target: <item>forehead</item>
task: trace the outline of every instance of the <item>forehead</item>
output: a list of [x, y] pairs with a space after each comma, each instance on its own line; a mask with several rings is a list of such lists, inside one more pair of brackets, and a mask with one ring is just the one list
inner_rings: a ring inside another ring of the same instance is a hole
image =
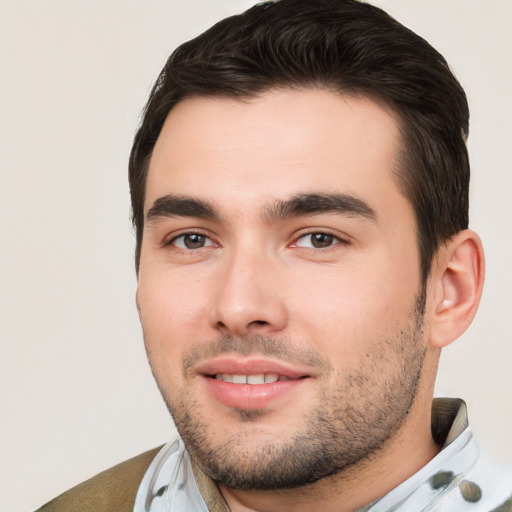
[[149, 168], [146, 190], [146, 211], [157, 198], [170, 193], [207, 197], [221, 205], [238, 201], [243, 205], [266, 203], [271, 199], [311, 191], [338, 192], [360, 196], [387, 197], [391, 199], [400, 197], [395, 176], [395, 171], [400, 142], [398, 123], [393, 114], [369, 98], [337, 94], [322, 89], [302, 90], [270, 90], [251, 99], [237, 99], [221, 97], [192, 98], [182, 101], [170, 112], [154, 149]]

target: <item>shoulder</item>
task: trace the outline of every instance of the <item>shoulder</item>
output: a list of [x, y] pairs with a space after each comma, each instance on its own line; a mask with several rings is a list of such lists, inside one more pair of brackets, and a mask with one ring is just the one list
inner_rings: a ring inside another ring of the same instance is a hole
[[160, 446], [132, 458], [104, 471], [67, 491], [41, 507], [35, 512], [98, 512], [102, 511], [117, 512], [132, 512], [138, 488], [149, 466], [161, 448]]

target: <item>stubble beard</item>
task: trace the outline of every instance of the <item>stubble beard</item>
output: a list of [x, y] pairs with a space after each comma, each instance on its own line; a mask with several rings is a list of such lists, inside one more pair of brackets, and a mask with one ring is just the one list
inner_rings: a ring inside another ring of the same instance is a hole
[[[246, 490], [274, 490], [300, 487], [334, 474], [338, 474], [364, 460], [371, 460], [400, 429], [413, 405], [418, 391], [425, 353], [423, 338], [423, 325], [425, 297], [423, 292], [417, 298], [407, 325], [401, 327], [395, 335], [382, 340], [372, 354], [367, 354], [359, 368], [353, 369], [350, 375], [338, 376], [335, 386], [320, 385], [319, 397], [323, 397], [315, 409], [311, 410], [304, 419], [303, 428], [291, 433], [289, 440], [282, 442], [269, 437], [264, 444], [255, 447], [251, 442], [251, 427], [257, 435], [260, 411], [246, 410], [234, 410], [245, 429], [235, 429], [221, 441], [212, 436], [210, 426], [202, 413], [202, 406], [185, 391], [178, 397], [161, 391], [187, 449], [200, 468], [215, 481], [233, 489]], [[240, 340], [229, 337], [222, 338], [212, 350], [221, 353], [229, 350], [244, 355], [255, 353], [292, 359], [294, 355], [283, 340], [258, 335]], [[333, 371], [332, 366], [315, 353], [302, 353], [300, 359], [322, 368], [324, 374]], [[188, 362], [198, 358], [201, 354], [192, 354]]]

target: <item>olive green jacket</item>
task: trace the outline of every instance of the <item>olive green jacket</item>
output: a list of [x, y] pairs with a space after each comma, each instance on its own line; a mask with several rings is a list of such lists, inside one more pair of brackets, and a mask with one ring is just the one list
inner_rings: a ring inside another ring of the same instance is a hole
[[161, 447], [158, 447], [119, 464], [70, 489], [35, 511], [36, 512], [132, 512], [138, 488], [149, 466]]

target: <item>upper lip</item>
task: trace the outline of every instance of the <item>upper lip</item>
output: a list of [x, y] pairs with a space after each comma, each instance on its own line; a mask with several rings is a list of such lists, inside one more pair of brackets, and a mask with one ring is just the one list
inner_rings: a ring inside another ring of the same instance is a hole
[[312, 373], [302, 368], [278, 361], [271, 360], [263, 358], [245, 358], [241, 359], [233, 356], [222, 356], [204, 362], [197, 365], [196, 372], [203, 375], [212, 376], [219, 374], [247, 375], [268, 374], [274, 374], [291, 379], [296, 379], [310, 376]]

